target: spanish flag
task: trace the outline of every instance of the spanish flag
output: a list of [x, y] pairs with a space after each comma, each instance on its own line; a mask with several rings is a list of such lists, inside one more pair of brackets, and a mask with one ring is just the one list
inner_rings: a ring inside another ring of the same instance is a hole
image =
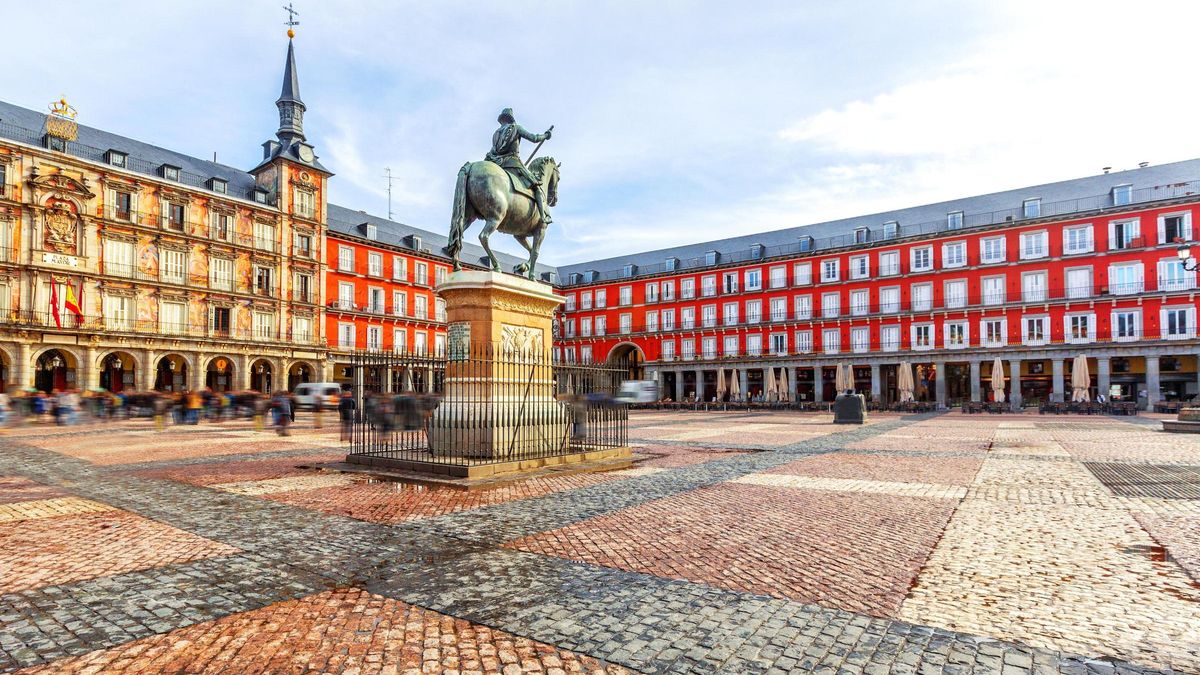
[[[66, 294], [64, 304], [65, 309], [74, 314], [77, 320], [81, 322], [83, 318], [83, 314], [80, 307], [80, 303], [71, 285], [65, 283]], [[80, 294], [82, 296], [82, 281], [81, 279]]]
[[51, 277], [50, 288], [51, 293], [50, 298], [51, 313], [54, 319], [57, 328], [62, 328], [61, 317], [60, 317], [58, 296], [57, 289], [58, 283]]

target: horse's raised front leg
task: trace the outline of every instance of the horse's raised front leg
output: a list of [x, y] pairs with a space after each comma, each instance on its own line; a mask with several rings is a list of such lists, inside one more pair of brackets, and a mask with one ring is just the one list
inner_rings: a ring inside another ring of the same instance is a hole
[[490, 248], [489, 243], [489, 236], [499, 227], [499, 221], [490, 219], [485, 222], [485, 225], [480, 233], [479, 238], [481, 244], [488, 256], [492, 267], [492, 271], [496, 272], [500, 272], [501, 268], [498, 260]]
[[536, 231], [534, 235], [534, 241], [532, 246], [527, 246], [530, 253], [528, 264], [527, 276], [530, 280], [534, 280], [536, 275], [535, 268], [541, 245], [547, 230], [547, 226], [543, 223]]

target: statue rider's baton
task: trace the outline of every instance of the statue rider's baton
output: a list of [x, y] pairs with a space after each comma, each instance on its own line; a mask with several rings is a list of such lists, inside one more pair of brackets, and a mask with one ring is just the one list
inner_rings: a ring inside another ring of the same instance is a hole
[[[540, 141], [525, 161], [525, 163], [527, 166], [540, 149], [540, 148], [545, 141], [544, 139]], [[551, 132], [555, 126], [551, 125], [547, 131], [547, 132]]]

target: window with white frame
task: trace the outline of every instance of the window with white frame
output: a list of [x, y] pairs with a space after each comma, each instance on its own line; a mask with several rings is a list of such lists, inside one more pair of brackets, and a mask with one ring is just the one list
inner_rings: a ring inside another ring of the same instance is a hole
[[[582, 345], [580, 348], [580, 363], [592, 363], [593, 355], [593, 349], [591, 345]], [[673, 343], [670, 344], [673, 353]], [[439, 335], [438, 338], [443, 337]]]
[[632, 286], [623, 286], [619, 288], [619, 306], [628, 306], [632, 305]]
[[562, 352], [562, 362], [570, 364], [571, 363], [575, 363], [575, 352], [574, 347], [569, 346], [567, 347], [563, 347]]
[[594, 330], [596, 336], [602, 336], [606, 335], [606, 316], [596, 316], [594, 322]]
[[1063, 248], [1064, 254], [1068, 255], [1092, 252], [1094, 247], [1093, 228], [1094, 227], [1090, 224], [1066, 227], [1063, 232]]
[[567, 294], [565, 297], [565, 303], [564, 305], [565, 311], [576, 311], [576, 298], [575, 294]]
[[910, 250], [910, 272], [920, 272], [932, 270], [933, 266], [932, 257], [932, 246], [923, 246], [921, 247], [915, 247]]
[[384, 288], [372, 287], [368, 289], [368, 304], [367, 311], [372, 313], [381, 314], [385, 313]]
[[964, 213], [961, 211], [952, 211], [947, 214], [947, 229], [960, 229], [963, 227], [964, 219]]
[[723, 306], [723, 325], [729, 326], [738, 324], [739, 316], [739, 308], [738, 303], [734, 302], [735, 303], [725, 303]]
[[912, 311], [928, 311], [932, 310], [932, 283], [921, 283], [919, 284], [913, 284], [910, 289], [910, 303]]
[[591, 337], [592, 331], [593, 321], [591, 317], [581, 317], [579, 325], [580, 326], [579, 330], [582, 337]]
[[675, 330], [675, 309], [665, 309], [661, 311], [661, 322], [663, 331], [671, 331]]
[[796, 320], [810, 320], [812, 317], [812, 299], [810, 295], [798, 295], [794, 297], [794, 316]]
[[1161, 336], [1165, 339], [1181, 339], [1195, 337], [1195, 306], [1191, 307], [1165, 307], [1160, 310], [1160, 318]]
[[659, 291], [659, 286], [657, 282], [652, 282], [645, 285], [645, 303], [653, 303], [658, 301]]
[[1132, 309], [1121, 309], [1113, 311], [1111, 315], [1113, 341], [1133, 341], [1139, 339], [1141, 335], [1140, 316], [1140, 310]]
[[339, 246], [338, 253], [338, 270], [345, 272], [354, 272], [354, 248], [346, 246]]
[[276, 241], [276, 225], [268, 222], [256, 221], [253, 228], [254, 232], [254, 246], [258, 249], [272, 252], [277, 250]]
[[215, 289], [229, 291], [233, 290], [234, 266], [233, 260], [222, 258], [210, 258], [210, 286]]
[[830, 293], [826, 293], [822, 295], [822, 318], [836, 318], [840, 312], [840, 293], [834, 292]]
[[1007, 332], [1006, 319], [1002, 318], [986, 318], [981, 320], [980, 332], [984, 347], [1002, 347], [1007, 345]]
[[685, 330], [690, 330], [695, 328], [695, 307], [685, 307], [680, 309], [680, 316], [681, 328]]
[[849, 261], [850, 265], [850, 275], [851, 279], [867, 279], [870, 274], [869, 255], [858, 255], [851, 257]]
[[408, 311], [407, 293], [403, 291], [393, 291], [392, 310], [393, 315], [398, 316], [406, 316]]
[[1064, 317], [1064, 333], [1066, 342], [1074, 344], [1091, 342], [1095, 341], [1096, 327], [1095, 315], [1091, 313], [1069, 314]]
[[1109, 250], [1122, 250], [1134, 247], [1136, 242], [1140, 237], [1140, 219], [1131, 219], [1133, 220], [1111, 221], [1109, 224]]
[[658, 323], [659, 313], [656, 311], [647, 311], [644, 318], [645, 324], [645, 330], [648, 332], [657, 332], [658, 328]]
[[787, 320], [787, 297], [774, 297], [770, 299], [770, 321], [777, 322]]
[[607, 296], [606, 289], [599, 289], [595, 291], [595, 307], [598, 309], [606, 308], [607, 304], [606, 300]]
[[715, 275], [706, 275], [701, 278], [701, 291], [702, 297], [711, 297], [716, 295], [716, 279]]
[[870, 291], [865, 289], [855, 290], [850, 292], [850, 307], [851, 315], [858, 316], [868, 315], [870, 308]]
[[1109, 293], [1115, 295], [1128, 295], [1142, 292], [1144, 286], [1143, 282], [1144, 276], [1142, 263], [1123, 263], [1110, 265], [1108, 269], [1108, 277]]
[[301, 217], [310, 219], [315, 217], [315, 196], [312, 191], [298, 189], [293, 191], [294, 197], [294, 210], [295, 214]]
[[712, 359], [716, 358], [716, 337], [704, 337], [702, 340], [702, 357], [706, 359]]
[[681, 298], [683, 299], [691, 299], [695, 297], [695, 279], [690, 277], [680, 280]]
[[[422, 355], [427, 353], [428, 347], [428, 337], [426, 332], [420, 331], [414, 331], [414, 352]], [[575, 351], [571, 350], [572, 360]]]
[[961, 308], [966, 306], [967, 302], [967, 282], [964, 280], [952, 280], [944, 282], [944, 307], [949, 308]]
[[864, 353], [869, 351], [870, 343], [870, 329], [867, 327], [852, 327], [850, 331], [850, 340], [851, 350], [856, 353]]
[[911, 325], [911, 349], [916, 350], [929, 350], [934, 348], [933, 337], [933, 324], [927, 323], [921, 323]]
[[796, 331], [794, 335], [795, 343], [795, 348], [797, 353], [811, 353], [813, 350], [812, 330]]
[[762, 321], [762, 300], [752, 300], [746, 302], [745, 311], [746, 319], [746, 323], [751, 324], [756, 324]]
[[822, 330], [823, 346], [824, 353], [831, 354], [840, 352], [840, 329], [834, 328], [830, 328]]
[[366, 326], [366, 348], [371, 351], [381, 351], [383, 346], [382, 333], [382, 326]]
[[1127, 184], [1123, 185], [1112, 187], [1112, 198], [1114, 206], [1121, 206], [1131, 204], [1133, 199], [1132, 190], [1132, 185]]
[[1002, 236], [987, 237], [980, 240], [980, 260], [982, 264], [990, 264], [1004, 262], [1006, 259], [1006, 237]]
[[424, 286], [428, 284], [428, 264], [423, 262], [416, 262], [414, 266], [414, 276], [413, 283]]
[[124, 277], [132, 277], [134, 270], [134, 244], [130, 242], [104, 238], [104, 270], [106, 274]]
[[762, 335], [758, 334], [748, 334], [746, 337], [746, 352], [748, 356], [756, 357], [762, 355]]
[[1195, 272], [1186, 270], [1182, 261], [1177, 257], [1173, 256], [1159, 260], [1157, 267], [1157, 288], [1161, 291], [1171, 291], [1190, 290], [1195, 288]]
[[163, 248], [161, 252], [160, 274], [162, 282], [177, 284], [183, 284], [185, 280], [186, 270], [186, 253], [183, 251]]
[[823, 260], [821, 264], [821, 281], [824, 282], [840, 281], [840, 260], [835, 258], [831, 259]]
[[368, 275], [376, 277], [383, 277], [383, 257], [381, 253], [373, 252], [368, 252]]
[[969, 346], [969, 325], [967, 321], [949, 321], [944, 323], [944, 333], [943, 338], [946, 349], [961, 349]]
[[1172, 244], [1177, 240], [1190, 241], [1192, 237], [1191, 232], [1191, 211], [1177, 214], [1162, 215], [1158, 216], [1158, 244]]
[[165, 333], [177, 334], [185, 332], [187, 325], [187, 319], [186, 304], [181, 302], [174, 302], [164, 301], [161, 303], [160, 316], [160, 327]]
[[771, 267], [769, 271], [769, 280], [770, 288], [774, 289], [787, 287], [787, 273], [786, 266], [779, 266]]
[[675, 282], [671, 280], [661, 282], [661, 296], [664, 301], [675, 301]]
[[576, 333], [576, 324], [574, 319], [565, 319], [563, 322], [564, 333], [566, 338], [571, 338], [575, 337]]
[[702, 307], [702, 327], [706, 328], [715, 327], [717, 322], [717, 310], [716, 305], [706, 305]]
[[1023, 218], [1036, 218], [1041, 216], [1041, 198], [1031, 198], [1023, 201], [1022, 208]]
[[739, 336], [735, 335], [726, 335], [723, 339], [723, 355], [727, 357], [737, 356], [739, 348]]
[[312, 319], [308, 317], [301, 317], [297, 316], [292, 318], [292, 337], [294, 341], [301, 343], [307, 343], [313, 341]]
[[1093, 290], [1092, 267], [1088, 266], [1087, 267], [1069, 268], [1066, 272], [1066, 283], [1065, 294], [1068, 299], [1076, 299], [1087, 298], [1092, 295]]
[[338, 300], [337, 309], [344, 310], [355, 310], [354, 295], [355, 288], [353, 284], [348, 282], [339, 282], [338, 287]]
[[445, 300], [440, 297], [435, 297], [434, 301], [435, 303], [435, 320], [441, 322], [447, 321], [446, 304]]
[[770, 346], [772, 355], [781, 356], [787, 355], [787, 333], [774, 333], [770, 335]]
[[996, 276], [986, 277], [981, 280], [981, 300], [984, 305], [998, 305], [1006, 303], [1006, 276]]
[[632, 329], [632, 315], [628, 313], [619, 314], [619, 329], [621, 334], [629, 334]]
[[722, 294], [731, 294], [739, 292], [739, 276], [737, 272], [727, 272], [722, 275]]
[[695, 358], [695, 340], [690, 338], [682, 340], [681, 345], [681, 355], [684, 360], [691, 360]]
[[398, 256], [393, 256], [393, 266], [392, 275], [394, 280], [405, 281], [407, 280], [407, 262], [405, 258]]
[[761, 290], [762, 286], [761, 268], [755, 268], [753, 269], [749, 269], [744, 272], [745, 287], [747, 291]]
[[891, 220], [893, 221], [886, 221], [883, 225], [883, 237], [888, 239], [897, 237], [899, 234], [899, 225], [897, 221]]
[[1038, 231], [1036, 232], [1026, 232], [1020, 234], [1020, 259], [1024, 260], [1041, 258], [1048, 256], [1048, 231]]
[[423, 319], [428, 318], [428, 298], [423, 295], [414, 295], [414, 314], [416, 318]]
[[[448, 272], [448, 268], [439, 266], [435, 266], [435, 285], [439, 286], [443, 284], [446, 280]], [[438, 337], [442, 337], [440, 334]]]
[[662, 357], [664, 361], [671, 361], [675, 359], [675, 340], [664, 340], [661, 344]]
[[1022, 274], [1022, 302], [1044, 302], [1047, 297], [1047, 274], [1044, 270], [1035, 272], [1027, 272]]
[[966, 255], [966, 242], [958, 241], [960, 242], [949, 242], [942, 245], [942, 264], [943, 268], [951, 268], [962, 267], [967, 264]]
[[352, 349], [356, 347], [355, 340], [355, 324], [351, 323], [338, 323], [338, 347], [342, 349]]
[[881, 288], [879, 292], [880, 299], [879, 301], [881, 313], [899, 313], [901, 300], [900, 287], [894, 286], [890, 287]]
[[808, 262], [794, 264], [793, 269], [793, 285], [808, 285], [812, 283], [812, 265]]
[[879, 253], [878, 272], [879, 277], [897, 275], [900, 274], [899, 251], [888, 251]]
[[1042, 345], [1046, 344], [1049, 338], [1049, 318], [1045, 316], [1022, 317], [1023, 327], [1023, 343], [1026, 345]]
[[899, 350], [901, 338], [901, 330], [899, 325], [886, 325], [880, 327], [880, 348], [884, 351], [890, 352]]

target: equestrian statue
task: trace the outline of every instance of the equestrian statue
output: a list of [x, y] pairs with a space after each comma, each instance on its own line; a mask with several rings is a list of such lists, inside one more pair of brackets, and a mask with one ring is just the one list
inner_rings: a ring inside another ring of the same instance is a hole
[[[493, 134], [491, 149], [483, 161], [467, 162], [458, 172], [447, 253], [452, 257], [455, 271], [461, 268], [459, 256], [462, 249], [465, 230], [478, 218], [486, 222], [479, 239], [494, 272], [502, 271], [499, 262], [489, 245], [489, 238], [495, 230], [513, 235], [530, 254], [528, 261], [517, 266], [513, 271], [534, 280], [538, 254], [548, 226], [552, 221], [548, 208], [556, 205], [560, 165], [552, 157], [541, 157], [530, 162], [543, 142], [551, 138], [553, 125], [542, 134], [533, 134], [517, 123], [511, 108], [505, 108], [498, 117], [499, 127]], [[520, 156], [520, 143], [522, 139], [538, 144], [524, 163]]]

